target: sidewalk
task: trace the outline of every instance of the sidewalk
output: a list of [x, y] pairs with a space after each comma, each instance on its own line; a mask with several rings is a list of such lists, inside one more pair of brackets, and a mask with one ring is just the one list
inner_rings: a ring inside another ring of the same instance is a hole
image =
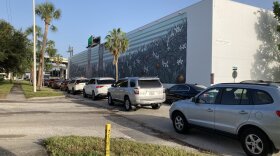
[[6, 98], [7, 101], [25, 101], [26, 99], [24, 95], [21, 87], [20, 84], [15, 83], [10, 92]]

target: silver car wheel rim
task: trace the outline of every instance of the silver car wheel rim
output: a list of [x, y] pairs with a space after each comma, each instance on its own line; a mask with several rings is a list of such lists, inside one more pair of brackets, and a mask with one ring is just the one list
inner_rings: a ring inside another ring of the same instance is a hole
[[176, 116], [175, 121], [175, 125], [176, 129], [181, 130], [183, 129], [184, 123], [184, 122], [181, 116]]
[[125, 106], [128, 111], [129, 109], [129, 101], [127, 99], [125, 102]]
[[262, 153], [263, 149], [263, 143], [261, 139], [256, 135], [252, 134], [250, 134], [246, 137], [245, 141], [246, 147], [252, 154], [258, 154]]

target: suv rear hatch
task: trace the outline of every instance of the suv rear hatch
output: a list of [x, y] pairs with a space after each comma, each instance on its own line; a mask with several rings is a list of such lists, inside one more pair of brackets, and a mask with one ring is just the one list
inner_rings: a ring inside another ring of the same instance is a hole
[[[142, 79], [138, 80], [138, 93], [140, 98], [142, 99], [146, 99], [150, 101], [154, 100], [158, 100], [164, 98], [164, 88], [162, 86], [161, 81], [160, 83], [159, 79], [153, 79], [141, 80]], [[134, 92], [137, 93], [137, 87]]]

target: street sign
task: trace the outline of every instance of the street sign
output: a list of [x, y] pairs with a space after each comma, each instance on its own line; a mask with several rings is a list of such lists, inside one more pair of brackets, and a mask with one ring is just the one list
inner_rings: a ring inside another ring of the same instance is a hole
[[233, 80], [234, 79], [236, 79], [238, 75], [237, 71], [235, 69], [232, 73]]

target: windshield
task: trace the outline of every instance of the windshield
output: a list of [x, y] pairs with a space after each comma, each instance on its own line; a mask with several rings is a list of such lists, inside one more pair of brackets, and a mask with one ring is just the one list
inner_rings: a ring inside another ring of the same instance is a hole
[[115, 83], [115, 80], [97, 80], [97, 84], [111, 84]]
[[157, 88], [162, 87], [162, 86], [159, 80], [138, 80], [138, 86], [142, 88]]

